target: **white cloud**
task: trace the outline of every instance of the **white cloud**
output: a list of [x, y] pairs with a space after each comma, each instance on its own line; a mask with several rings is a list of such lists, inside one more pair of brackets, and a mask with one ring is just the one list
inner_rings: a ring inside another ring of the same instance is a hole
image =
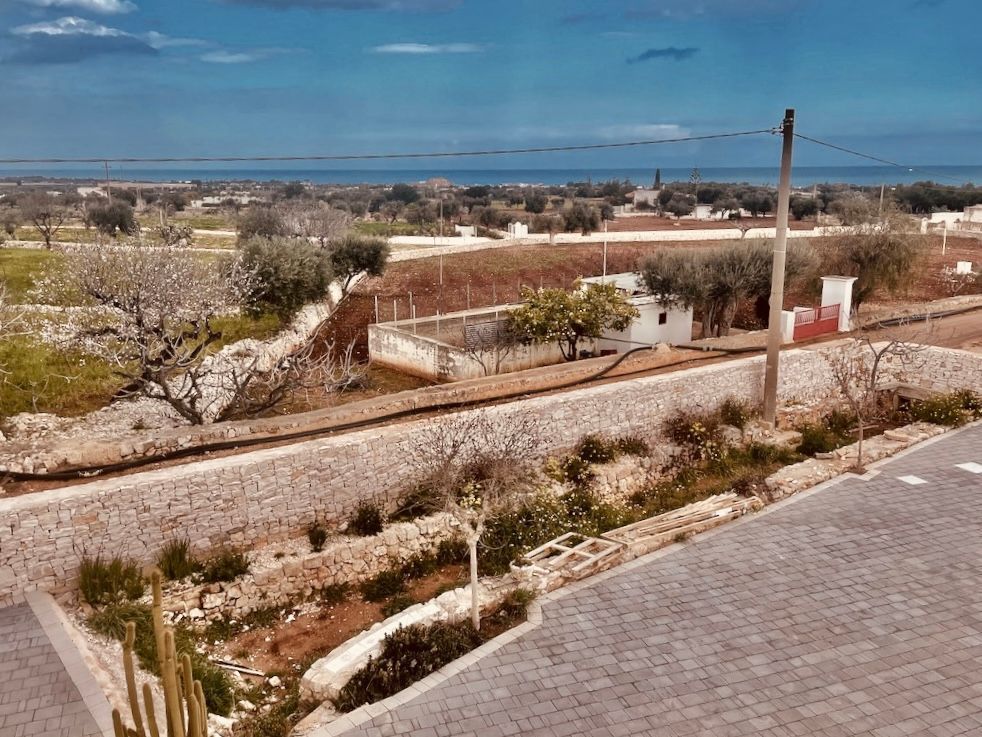
[[53, 8], [75, 8], [83, 11], [107, 14], [119, 14], [131, 12], [138, 8], [131, 0], [21, 0], [38, 7]]
[[690, 130], [675, 124], [619, 124], [604, 127], [598, 130], [599, 136], [605, 139], [615, 140], [628, 138], [633, 139], [658, 140], [665, 139], [683, 138], [690, 135]]
[[374, 53], [420, 55], [480, 53], [486, 49], [481, 44], [466, 43], [434, 44], [414, 43], [392, 43], [373, 47], [369, 49]]
[[154, 48], [159, 49], [175, 47], [198, 46], [204, 46], [209, 43], [201, 39], [170, 37], [155, 31], [151, 31], [141, 35], [141, 37], [146, 43]]
[[201, 56], [200, 60], [208, 63], [227, 64], [237, 64], [254, 62], [264, 57], [261, 54], [252, 52], [234, 52], [222, 50], [205, 53]]
[[37, 35], [56, 36], [76, 36], [81, 35], [101, 37], [122, 37], [132, 35], [122, 30], [105, 26], [86, 19], [70, 16], [66, 16], [53, 21], [47, 21], [19, 26], [10, 30], [13, 34], [25, 36]]

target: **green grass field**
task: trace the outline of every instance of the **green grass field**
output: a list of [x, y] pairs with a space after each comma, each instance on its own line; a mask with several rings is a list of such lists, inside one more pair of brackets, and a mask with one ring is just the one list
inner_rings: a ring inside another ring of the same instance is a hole
[[70, 416], [82, 414], [105, 406], [122, 383], [120, 378], [114, 375], [108, 363], [77, 352], [63, 352], [34, 340], [29, 336], [18, 336], [0, 341], [0, 366], [3, 370], [0, 394], [0, 418], [21, 412], [47, 412]]
[[404, 222], [388, 223], [373, 221], [358, 221], [354, 223], [354, 230], [358, 233], [366, 235], [387, 237], [401, 235], [420, 235], [420, 230], [418, 226]]
[[43, 249], [8, 249], [0, 248], [0, 281], [6, 285], [8, 296], [13, 302], [20, 302], [29, 301], [28, 293], [34, 285], [36, 280], [49, 268], [62, 261], [64, 257], [60, 253]]

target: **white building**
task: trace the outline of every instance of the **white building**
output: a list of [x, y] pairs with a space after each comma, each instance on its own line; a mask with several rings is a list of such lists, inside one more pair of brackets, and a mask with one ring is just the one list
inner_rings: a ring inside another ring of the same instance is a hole
[[693, 307], [664, 306], [658, 296], [648, 294], [636, 272], [625, 272], [581, 279], [581, 285], [612, 283], [625, 295], [640, 314], [625, 331], [607, 334], [597, 341], [597, 349], [603, 353], [612, 352], [623, 352], [634, 348], [662, 343], [675, 345], [689, 342], [692, 337]]

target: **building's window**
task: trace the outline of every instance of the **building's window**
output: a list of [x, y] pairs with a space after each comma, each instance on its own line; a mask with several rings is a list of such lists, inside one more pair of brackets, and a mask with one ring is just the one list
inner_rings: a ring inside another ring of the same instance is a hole
[[667, 316], [668, 318], [667, 312], [661, 312], [658, 317], [658, 323], [659, 325], [663, 325], [667, 323]]

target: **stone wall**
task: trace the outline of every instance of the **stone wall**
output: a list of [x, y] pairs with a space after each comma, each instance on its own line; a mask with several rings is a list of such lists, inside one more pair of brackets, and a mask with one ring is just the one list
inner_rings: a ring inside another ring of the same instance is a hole
[[274, 559], [261, 567], [253, 564], [249, 573], [230, 582], [196, 585], [170, 586], [164, 591], [163, 604], [165, 611], [189, 614], [192, 619], [239, 618], [262, 607], [283, 606], [314, 594], [325, 586], [360, 582], [390, 568], [397, 562], [404, 562], [414, 555], [431, 551], [454, 534], [453, 519], [448, 515], [442, 514], [407, 522], [388, 525], [379, 535], [364, 537], [341, 536], [329, 541], [321, 551]]
[[[372, 498], [388, 503], [411, 478], [412, 466], [407, 462], [424, 427], [447, 421], [445, 415], [273, 448], [15, 497], [0, 498], [0, 606], [21, 597], [25, 591], [41, 587], [57, 594], [73, 591], [81, 554], [124, 554], [150, 564], [167, 541], [187, 535], [196, 551], [203, 552], [222, 543], [248, 547], [300, 535], [315, 518], [328, 523], [343, 519], [361, 499]], [[764, 357], [754, 357], [687, 370], [629, 379], [483, 408], [507, 431], [509, 419], [530, 414], [539, 421], [543, 453], [571, 447], [586, 433], [637, 434], [657, 446], [663, 420], [680, 409], [713, 409], [728, 397], [760, 403], [763, 379]], [[799, 349], [782, 352], [780, 401], [790, 405], [812, 405], [828, 400], [832, 394], [825, 361], [819, 350]], [[931, 348], [923, 354], [922, 380], [947, 387], [982, 387], [982, 354]]]

